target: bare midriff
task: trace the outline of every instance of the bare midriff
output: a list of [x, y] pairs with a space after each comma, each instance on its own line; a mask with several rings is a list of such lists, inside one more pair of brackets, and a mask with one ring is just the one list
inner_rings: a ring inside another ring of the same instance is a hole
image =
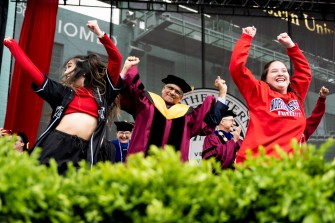
[[89, 140], [91, 136], [97, 127], [98, 123], [98, 122], [97, 118], [92, 116], [85, 113], [70, 113], [72, 114], [67, 114], [63, 116], [62, 120], [56, 128], [55, 129], [68, 134], [77, 136], [85, 140]]

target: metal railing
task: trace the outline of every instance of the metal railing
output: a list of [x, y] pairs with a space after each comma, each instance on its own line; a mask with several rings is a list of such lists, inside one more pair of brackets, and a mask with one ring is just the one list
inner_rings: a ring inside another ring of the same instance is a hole
[[[165, 30], [170, 32], [196, 40], [201, 41], [201, 24], [197, 24], [193, 22], [188, 21], [183, 17], [176, 15], [172, 13], [164, 13], [160, 17], [160, 19], [155, 20], [156, 24], [151, 24], [150, 30], [144, 30], [137, 35], [143, 35], [158, 26], [162, 25], [166, 26]], [[232, 29], [226, 33], [219, 32], [210, 28], [205, 28], [205, 43], [211, 45], [230, 51], [232, 51], [235, 44], [238, 39], [241, 33], [241, 29], [239, 28], [239, 32], [235, 31]], [[286, 54], [261, 46], [254, 41], [249, 52], [249, 57], [264, 62], [268, 62], [272, 60], [279, 60], [284, 62], [288, 64], [290, 62], [289, 58]], [[315, 66], [311, 63], [311, 68], [313, 76], [325, 81], [334, 83], [335, 79], [335, 72], [331, 70], [320, 67]], [[151, 16], [154, 12], [149, 11], [144, 13], [141, 19]], [[310, 62], [316, 59], [309, 57], [310, 53], [306, 52], [305, 56]], [[222, 21], [228, 26], [234, 26], [234, 25], [226, 21]], [[334, 61], [329, 61], [331, 67], [335, 67]], [[274, 42], [273, 44], [279, 44]]]

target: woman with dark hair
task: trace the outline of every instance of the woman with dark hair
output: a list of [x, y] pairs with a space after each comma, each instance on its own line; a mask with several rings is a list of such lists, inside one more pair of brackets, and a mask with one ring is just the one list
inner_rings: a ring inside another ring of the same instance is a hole
[[51, 120], [47, 128], [41, 135], [34, 146], [42, 147], [42, 150], [40, 159], [41, 163], [48, 164], [50, 159], [53, 158], [57, 161], [59, 172], [64, 174], [68, 162], [73, 162], [74, 166], [78, 167], [81, 160], [86, 160], [92, 165], [101, 159], [101, 150], [104, 149], [105, 127], [109, 113], [122, 83], [119, 78], [122, 61], [122, 57], [117, 49], [111, 40], [99, 27], [96, 20], [92, 21], [88, 21], [87, 26], [93, 33], [95, 33], [105, 48], [108, 55], [108, 65], [106, 66], [98, 55], [92, 54], [72, 57], [65, 62], [65, 71], [63, 76], [62, 83], [55, 82], [42, 73], [29, 59], [18, 45], [15, 40], [9, 37], [5, 38], [4, 45], [8, 47], [16, 60], [31, 77], [34, 91], [42, 98], [49, 103], [52, 109], [52, 115]]
[[255, 156], [259, 155], [258, 147], [263, 146], [267, 155], [279, 158], [281, 156], [275, 151], [276, 144], [287, 153], [292, 153], [291, 140], [294, 138], [300, 142], [304, 142], [303, 134], [306, 124], [306, 119], [303, 105], [311, 80], [311, 71], [308, 62], [296, 44], [291, 39], [286, 32], [277, 36], [278, 42], [285, 46], [287, 53], [294, 65], [294, 75], [290, 76], [287, 67], [283, 62], [275, 60], [268, 63], [265, 67], [262, 75], [261, 80], [257, 80], [246, 66], [248, 55], [252, 40], [256, 33], [256, 27], [247, 27], [242, 29], [242, 33], [241, 37], [237, 42], [233, 51], [230, 66], [230, 71], [232, 78], [245, 99], [249, 110], [250, 118], [245, 138], [240, 149], [237, 154], [236, 162], [243, 162], [246, 158], [247, 150], [251, 150], [251, 154]]

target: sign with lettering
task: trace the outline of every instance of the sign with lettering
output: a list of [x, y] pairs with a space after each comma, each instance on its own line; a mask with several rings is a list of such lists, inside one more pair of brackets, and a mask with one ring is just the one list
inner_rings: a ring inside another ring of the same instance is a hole
[[[316, 21], [316, 19], [312, 16], [306, 13], [295, 12], [291, 12], [283, 10], [277, 10], [274, 8], [272, 9], [267, 9], [262, 11], [266, 12], [266, 13], [275, 17], [278, 17], [286, 21], [288, 21], [292, 24], [298, 26], [304, 25], [304, 27], [308, 30], [312, 32], [316, 32], [317, 34], [324, 35], [334, 35], [335, 29], [335, 28], [323, 21]], [[302, 13], [302, 22], [300, 19]]]
[[[249, 115], [247, 107], [238, 99], [231, 95], [227, 93], [226, 99], [226, 103], [231, 110], [236, 114], [235, 121], [241, 127], [242, 131], [241, 132], [241, 136], [244, 137], [246, 132], [249, 119]], [[181, 102], [181, 103], [189, 105], [193, 107], [197, 107], [197, 106], [202, 104], [206, 97], [211, 95], [217, 98], [218, 96], [218, 91], [214, 89], [208, 89], [196, 89], [193, 91], [185, 94]], [[206, 136], [197, 136], [190, 139], [189, 161], [193, 160], [199, 163], [202, 159], [202, 147], [205, 137]]]

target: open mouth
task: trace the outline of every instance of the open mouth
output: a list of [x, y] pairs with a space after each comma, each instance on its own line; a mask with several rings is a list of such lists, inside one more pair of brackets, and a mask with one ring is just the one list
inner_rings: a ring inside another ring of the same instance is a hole
[[277, 77], [276, 82], [285, 82], [287, 80], [284, 78], [278, 78]]

